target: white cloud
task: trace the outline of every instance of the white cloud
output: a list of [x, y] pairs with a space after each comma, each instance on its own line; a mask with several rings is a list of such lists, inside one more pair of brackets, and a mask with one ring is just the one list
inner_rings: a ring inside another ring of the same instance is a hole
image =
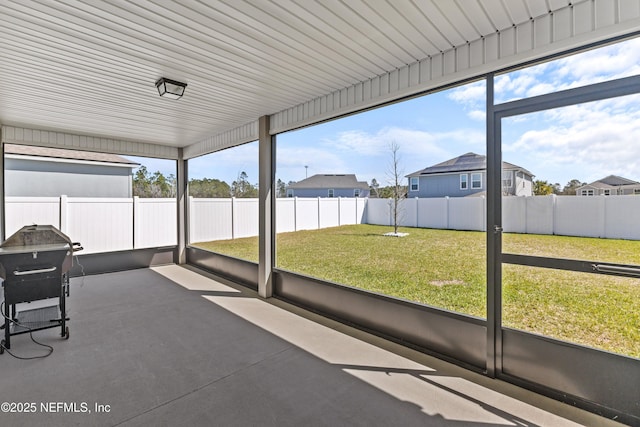
[[433, 132], [395, 127], [384, 127], [374, 134], [362, 131], [355, 131], [341, 132], [335, 140], [325, 140], [323, 145], [344, 152], [350, 152], [358, 155], [375, 157], [386, 156], [389, 152], [389, 144], [395, 142], [400, 145], [401, 152], [408, 153], [412, 156], [426, 158], [441, 158], [450, 155], [450, 146], [462, 144], [468, 146], [469, 150], [484, 150], [485, 138], [484, 131], [479, 131], [475, 129], [460, 129], [444, 132]]
[[[640, 179], [640, 96], [631, 96], [586, 104], [582, 104], [541, 113], [537, 113], [537, 117], [530, 117], [536, 128], [525, 132], [512, 144], [506, 145], [502, 149], [511, 155], [519, 155], [528, 164], [523, 164], [541, 179], [558, 180], [553, 176], [562, 176], [568, 172], [576, 175], [571, 177], [590, 182], [612, 174], [636, 180]], [[564, 176], [562, 181], [570, 179]]]
[[448, 98], [456, 102], [466, 105], [474, 106], [478, 104], [484, 104], [486, 97], [486, 89], [484, 80], [458, 87], [450, 91]]
[[575, 87], [580, 87], [599, 82], [640, 74], [640, 39], [635, 39], [624, 42], [603, 47], [542, 64], [526, 68], [496, 77], [495, 84], [495, 96], [498, 103], [506, 102], [510, 100], [550, 93]]
[[468, 117], [476, 121], [480, 121], [484, 122], [486, 118], [486, 111], [484, 110], [473, 110], [468, 113]]
[[277, 177], [287, 181], [304, 179], [306, 175], [311, 176], [315, 174], [348, 173], [353, 173], [345, 158], [332, 150], [328, 150], [317, 147], [313, 147], [287, 144], [278, 146], [276, 171]]

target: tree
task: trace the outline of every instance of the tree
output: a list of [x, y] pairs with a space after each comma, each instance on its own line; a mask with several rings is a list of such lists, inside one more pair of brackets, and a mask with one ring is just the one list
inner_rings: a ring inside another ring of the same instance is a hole
[[286, 197], [286, 184], [280, 179], [278, 179], [276, 185], [276, 197]]
[[533, 189], [534, 195], [547, 195], [554, 194], [554, 190], [555, 190], [554, 186], [550, 184], [547, 181], [537, 180], [533, 182]]
[[248, 180], [248, 176], [246, 172], [242, 171], [238, 176], [237, 180], [232, 182], [231, 189], [231, 193], [232, 197], [243, 198], [254, 198], [258, 197], [258, 190], [257, 185], [252, 185]]
[[371, 197], [379, 197], [378, 190], [379, 186], [380, 186], [376, 179], [377, 178], [373, 178], [370, 185], [370, 189]]
[[198, 198], [227, 198], [231, 196], [231, 187], [225, 182], [217, 179], [207, 178], [201, 179], [193, 179], [189, 181], [189, 195]]
[[132, 187], [133, 195], [144, 198], [153, 198], [176, 197], [177, 182], [173, 173], [166, 178], [161, 172], [157, 171], [152, 175], [148, 172], [147, 168], [143, 165], [134, 173]]
[[406, 196], [406, 187], [401, 184], [403, 173], [400, 167], [400, 159], [399, 152], [400, 146], [394, 141], [390, 143], [389, 148], [391, 156], [388, 173], [392, 192], [391, 197], [393, 205], [392, 208], [392, 220], [394, 228], [394, 234], [398, 234], [398, 224], [401, 212], [401, 202]]
[[573, 179], [567, 183], [564, 187], [562, 193], [564, 195], [575, 195], [576, 193], [576, 188], [587, 184], [582, 182], [576, 179]]

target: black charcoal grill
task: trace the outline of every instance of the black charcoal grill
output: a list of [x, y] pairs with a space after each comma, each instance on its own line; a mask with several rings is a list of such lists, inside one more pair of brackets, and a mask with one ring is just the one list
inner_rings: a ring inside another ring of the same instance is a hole
[[[62, 337], [69, 339], [69, 329], [67, 325], [65, 299], [69, 294], [69, 280], [68, 273], [72, 266], [73, 252], [82, 249], [79, 243], [74, 243], [63, 233], [51, 225], [32, 225], [23, 227], [0, 245], [0, 276], [3, 280], [4, 300], [3, 307], [5, 338], [0, 344], [0, 355], [5, 349], [10, 349], [10, 336], [37, 330], [60, 327]], [[25, 310], [16, 312], [16, 304], [33, 302], [58, 297], [58, 305]]]

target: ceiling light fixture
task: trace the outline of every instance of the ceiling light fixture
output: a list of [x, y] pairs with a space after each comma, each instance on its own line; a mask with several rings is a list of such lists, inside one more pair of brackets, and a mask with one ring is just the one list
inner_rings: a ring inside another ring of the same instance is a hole
[[186, 88], [187, 84], [165, 78], [160, 78], [155, 84], [160, 96], [163, 97], [173, 99], [178, 99], [182, 97]]

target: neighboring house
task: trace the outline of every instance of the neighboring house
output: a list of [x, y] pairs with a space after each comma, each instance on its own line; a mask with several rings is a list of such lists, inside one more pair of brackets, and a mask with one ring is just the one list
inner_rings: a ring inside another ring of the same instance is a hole
[[[478, 196], [486, 194], [486, 156], [473, 153], [467, 153], [460, 156], [407, 175], [409, 182], [407, 196], [424, 198], [441, 197], [455, 197]], [[533, 174], [524, 168], [507, 162], [503, 162], [502, 187], [504, 195], [527, 196], [533, 196]]]
[[5, 144], [4, 148], [5, 182], [5, 196], [36, 196], [41, 197], [66, 195], [70, 197], [118, 197], [127, 198], [132, 197], [132, 172], [139, 164], [117, 155], [72, 150]]
[[619, 176], [611, 175], [604, 178], [580, 187], [576, 188], [576, 195], [581, 196], [612, 195], [640, 195], [640, 182], [630, 180]]
[[354, 174], [317, 174], [296, 183], [287, 186], [286, 191], [287, 197], [369, 197], [369, 186], [367, 182], [363, 181], [358, 181]]

